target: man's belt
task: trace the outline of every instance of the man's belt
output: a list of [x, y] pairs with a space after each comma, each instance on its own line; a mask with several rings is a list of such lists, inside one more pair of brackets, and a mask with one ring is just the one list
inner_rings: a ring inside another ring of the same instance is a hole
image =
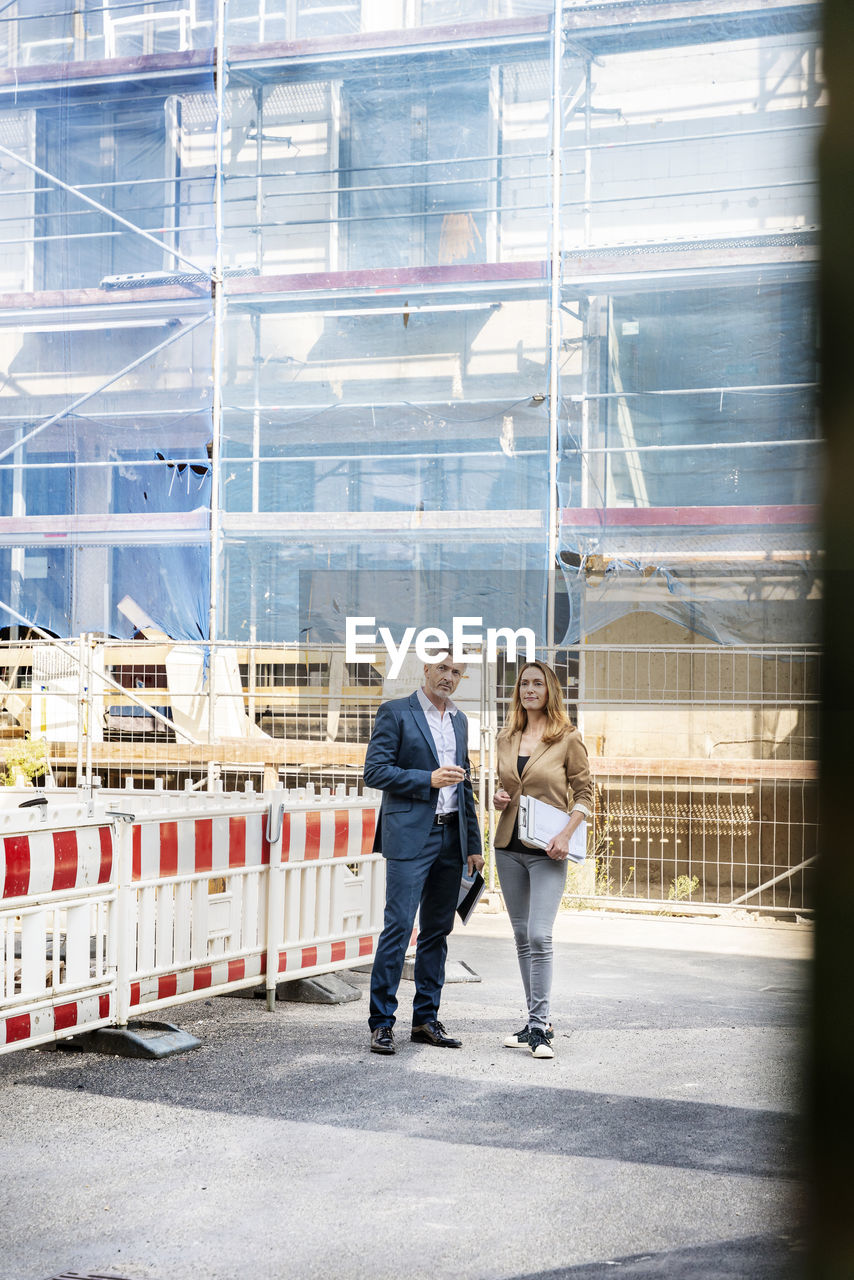
[[441, 814], [434, 814], [434, 824], [439, 825], [444, 825], [458, 821], [458, 811], [445, 812]]

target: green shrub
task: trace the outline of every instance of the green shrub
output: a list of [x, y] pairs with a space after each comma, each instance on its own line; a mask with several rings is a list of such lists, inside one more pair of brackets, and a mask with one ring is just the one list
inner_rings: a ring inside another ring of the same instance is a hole
[[699, 878], [696, 876], [679, 875], [670, 885], [667, 896], [669, 901], [682, 901], [686, 899], [690, 899], [699, 886]]
[[48, 768], [47, 750], [44, 740], [33, 740], [28, 737], [25, 741], [11, 744], [5, 751], [5, 766], [4, 785], [15, 786], [17, 774], [22, 774], [30, 781], [44, 777]]

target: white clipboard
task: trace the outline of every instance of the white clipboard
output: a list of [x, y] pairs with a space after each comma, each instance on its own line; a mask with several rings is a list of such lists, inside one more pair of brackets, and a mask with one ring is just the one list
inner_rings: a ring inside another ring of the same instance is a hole
[[[522, 795], [519, 802], [518, 821], [518, 835], [522, 843], [532, 848], [545, 850], [552, 837], [564, 829], [569, 819], [569, 814], [562, 810], [532, 797]], [[570, 837], [568, 858], [575, 863], [581, 863], [586, 859], [587, 845], [587, 821], [582, 821]]]

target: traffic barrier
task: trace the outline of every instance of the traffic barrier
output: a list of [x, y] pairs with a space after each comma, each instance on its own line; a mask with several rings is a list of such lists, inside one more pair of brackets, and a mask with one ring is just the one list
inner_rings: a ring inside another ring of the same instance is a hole
[[383, 922], [384, 862], [372, 849], [378, 802], [369, 797], [321, 796], [279, 790], [261, 794], [103, 793], [75, 806], [53, 801], [34, 809], [0, 811], [0, 1052], [37, 1045], [103, 1026], [126, 1025], [131, 1016], [265, 982], [271, 1004], [277, 982], [347, 967], [370, 958]]
[[113, 920], [116, 895], [116, 866], [112, 827], [102, 819], [91, 817], [84, 805], [59, 805], [49, 825], [39, 808], [0, 814], [0, 1052], [43, 1043], [111, 1023], [115, 1014], [116, 979]]

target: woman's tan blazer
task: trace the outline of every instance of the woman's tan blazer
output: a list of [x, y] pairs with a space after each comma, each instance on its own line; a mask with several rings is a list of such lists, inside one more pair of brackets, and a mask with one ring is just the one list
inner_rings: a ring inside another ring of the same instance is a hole
[[588, 755], [580, 734], [575, 727], [571, 727], [561, 739], [549, 745], [538, 744], [529, 758], [520, 776], [517, 769], [521, 733], [497, 739], [497, 768], [499, 784], [513, 799], [501, 813], [495, 832], [495, 848], [505, 848], [510, 840], [521, 794], [531, 796], [569, 812], [577, 804], [585, 807], [590, 815], [593, 809], [593, 786], [589, 768]]

